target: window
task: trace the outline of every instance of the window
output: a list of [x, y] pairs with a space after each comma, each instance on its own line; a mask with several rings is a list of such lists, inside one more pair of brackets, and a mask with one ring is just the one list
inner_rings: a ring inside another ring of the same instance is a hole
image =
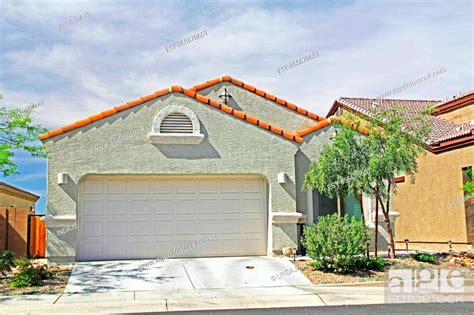
[[151, 131], [148, 137], [152, 143], [184, 144], [198, 144], [203, 140], [204, 136], [200, 131], [200, 123], [195, 113], [188, 108], [183, 106], [170, 106], [160, 111], [155, 118]]

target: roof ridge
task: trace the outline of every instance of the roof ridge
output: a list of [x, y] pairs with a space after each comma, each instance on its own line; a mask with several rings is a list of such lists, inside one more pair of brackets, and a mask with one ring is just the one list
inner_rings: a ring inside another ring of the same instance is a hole
[[296, 112], [301, 115], [305, 116], [317, 121], [323, 121], [326, 119], [323, 117], [311, 112], [304, 108], [300, 107], [281, 98], [276, 97], [276, 96], [266, 92], [242, 81], [232, 77], [229, 75], [222, 75], [222, 76], [215, 78], [199, 84], [195, 85], [190, 89], [197, 92], [204, 89], [222, 82], [229, 82], [235, 85], [243, 88], [257, 95], [265, 98], [289, 109]]
[[0, 181], [0, 186], [2, 185], [16, 190], [30, 195], [35, 197], [39, 199], [41, 197], [31, 192], [27, 191], [23, 189], [12, 185], [2, 181]]
[[180, 93], [193, 98], [202, 103], [209, 105], [235, 117], [248, 122], [262, 128], [270, 131], [281, 136], [299, 143], [300, 143], [304, 140], [300, 136], [294, 133], [286, 131], [276, 125], [267, 122], [223, 104], [217, 101], [200, 94], [193, 90], [184, 88], [179, 85], [172, 85], [171, 87], [156, 91], [152, 93], [113, 107], [73, 123], [47, 132], [39, 136], [39, 140], [45, 140], [81, 127], [85, 126], [94, 122], [128, 109], [139, 105], [156, 98], [172, 93]]

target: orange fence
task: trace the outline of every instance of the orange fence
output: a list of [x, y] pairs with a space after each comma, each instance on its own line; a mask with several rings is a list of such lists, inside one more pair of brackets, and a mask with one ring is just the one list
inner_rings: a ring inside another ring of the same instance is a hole
[[0, 253], [7, 249], [22, 257], [33, 256], [40, 258], [45, 257], [46, 229], [44, 222], [41, 220], [41, 216], [32, 214], [30, 209], [26, 208], [0, 207]]
[[41, 258], [45, 257], [45, 253], [46, 249], [45, 247], [46, 243], [46, 228], [45, 223], [41, 219], [42, 216], [38, 215], [30, 215], [29, 220], [30, 220], [29, 225], [30, 228], [29, 233], [29, 256], [34, 257]]

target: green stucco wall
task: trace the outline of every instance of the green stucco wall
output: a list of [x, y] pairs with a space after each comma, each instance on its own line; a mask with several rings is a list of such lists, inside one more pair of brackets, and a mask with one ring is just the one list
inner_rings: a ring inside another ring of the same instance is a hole
[[[301, 189], [302, 179], [309, 166], [309, 158], [317, 157], [322, 146], [317, 137], [308, 138], [310, 142], [301, 146], [294, 142], [234, 117], [210, 106], [178, 93], [172, 93], [72, 131], [45, 141], [48, 154], [48, 204], [47, 215], [55, 216], [76, 215], [78, 184], [83, 177], [89, 174], [260, 174], [267, 180], [270, 212], [297, 212], [306, 213], [307, 204], [306, 193]], [[206, 136], [199, 145], [181, 144], [152, 144], [147, 137], [155, 117], [160, 110], [169, 106], [184, 106], [192, 110], [197, 116], [201, 125], [201, 132]], [[54, 258], [75, 257], [75, 229], [64, 235], [56, 235], [55, 231], [60, 227], [48, 227], [47, 256]], [[272, 248], [277, 251], [286, 246], [297, 247], [297, 228], [296, 224], [272, 224]], [[67, 173], [69, 178], [68, 185], [57, 185], [57, 173]], [[277, 175], [281, 172], [287, 173], [289, 181], [283, 185], [277, 183]], [[319, 132], [322, 142], [326, 141], [330, 132]], [[300, 116], [293, 112], [290, 116]], [[332, 126], [324, 129], [331, 130]]]

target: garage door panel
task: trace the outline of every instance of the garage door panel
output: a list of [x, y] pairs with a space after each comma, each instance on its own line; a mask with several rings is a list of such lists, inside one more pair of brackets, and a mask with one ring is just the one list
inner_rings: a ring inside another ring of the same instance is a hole
[[220, 226], [221, 226], [220, 222], [217, 220], [200, 220], [198, 224], [198, 230], [199, 234], [204, 235], [220, 234], [219, 233], [221, 229]]
[[101, 221], [86, 221], [83, 223], [82, 234], [85, 237], [94, 237], [103, 236], [103, 222]]
[[179, 194], [195, 194], [196, 190], [197, 182], [198, 181], [194, 180], [179, 179], [175, 181], [175, 192]]
[[129, 179], [127, 182], [127, 189], [128, 193], [133, 194], [149, 194], [150, 192], [150, 181], [146, 179]]
[[133, 215], [148, 214], [150, 213], [150, 204], [152, 201], [148, 199], [134, 199], [137, 197], [131, 197], [129, 208], [129, 215]]
[[208, 180], [199, 180], [198, 191], [200, 193], [208, 194], [211, 193], [217, 194], [218, 192], [218, 181], [210, 179], [206, 179]]
[[105, 200], [105, 215], [110, 216], [123, 216], [127, 215], [127, 201], [128, 200], [125, 199], [121, 200]]
[[[265, 186], [262, 180], [256, 177], [230, 176], [209, 177], [205, 176], [129, 176], [125, 177], [107, 177], [86, 179], [81, 186], [79, 208], [78, 259], [86, 260], [155, 258], [173, 252], [180, 257], [260, 255], [266, 255], [266, 231], [267, 220]], [[207, 238], [211, 240], [195, 246], [188, 246]], [[176, 253], [183, 245], [186, 250]]]
[[127, 222], [127, 227], [128, 235], [135, 236], [146, 236], [150, 234], [150, 222], [147, 220], [138, 220], [134, 219]]
[[158, 194], [173, 194], [173, 192], [174, 182], [169, 180], [170, 179], [165, 179], [159, 180], [159, 179], [153, 181], [153, 193]]
[[108, 220], [106, 223], [106, 236], [124, 236], [124, 238], [127, 234], [127, 221], [114, 221]]
[[161, 197], [156, 200], [154, 200], [154, 206], [152, 210], [153, 215], [154, 214], [172, 214], [173, 212], [173, 203], [172, 198], [168, 197], [169, 198], [161, 198]]
[[219, 210], [219, 201], [215, 199], [200, 199], [196, 204], [196, 212], [200, 214], [217, 214]]
[[97, 194], [101, 195], [102, 194], [103, 184], [103, 180], [97, 180], [99, 179], [95, 180], [86, 180], [88, 181], [84, 183], [83, 189], [83, 193], [85, 194], [89, 194], [94, 195], [92, 194]]
[[103, 205], [103, 201], [99, 200], [86, 200], [88, 201], [84, 201], [83, 207], [83, 211], [84, 215], [91, 216], [99, 216], [103, 215], [103, 211], [102, 207]]
[[222, 198], [222, 205], [221, 212], [224, 214], [236, 214], [240, 212], [241, 208], [241, 201], [239, 198], [235, 197], [230, 198], [225, 196], [223, 200]]
[[183, 220], [179, 221], [179, 224], [175, 225], [175, 230], [177, 235], [194, 235], [197, 233], [196, 222], [195, 220]]
[[190, 199], [189, 196], [186, 196], [186, 199], [181, 199], [185, 197], [178, 197], [179, 199], [173, 201], [173, 209], [174, 210], [176, 214], [194, 214], [195, 212], [194, 207], [196, 200], [194, 199]]
[[108, 195], [113, 194], [126, 194], [127, 190], [127, 185], [126, 181], [118, 179], [114, 180], [110, 179], [105, 181], [106, 192]]

